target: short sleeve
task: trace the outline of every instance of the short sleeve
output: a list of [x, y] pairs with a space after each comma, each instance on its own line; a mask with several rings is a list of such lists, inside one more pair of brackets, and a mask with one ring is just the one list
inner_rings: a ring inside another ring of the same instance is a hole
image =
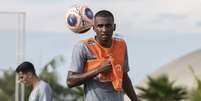
[[74, 46], [71, 59], [71, 63], [70, 66], [69, 71], [78, 72], [79, 72], [79, 73], [83, 71], [84, 66], [86, 59], [86, 48], [87, 46], [82, 42], [80, 41]]
[[52, 101], [53, 99], [53, 93], [51, 87], [49, 86], [50, 85], [44, 82], [42, 82], [41, 86], [40, 84], [39, 95], [39, 101]]

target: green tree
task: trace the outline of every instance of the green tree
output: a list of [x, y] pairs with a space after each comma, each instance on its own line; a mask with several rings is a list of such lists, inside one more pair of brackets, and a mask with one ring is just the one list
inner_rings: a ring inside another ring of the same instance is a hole
[[162, 75], [157, 78], [155, 78], [155, 79], [149, 76], [148, 77], [148, 86], [147, 88], [143, 87], [136, 87], [142, 92], [139, 95], [139, 96], [142, 100], [151, 101], [180, 101], [184, 99], [186, 99], [187, 94], [186, 90], [182, 87], [177, 86], [173, 86], [174, 82], [170, 82], [167, 76], [166, 75]]
[[[83, 95], [84, 95], [81, 87], [75, 87], [72, 89], [70, 89], [66, 87], [64, 87], [58, 83], [58, 80], [56, 70], [59, 66], [65, 62], [64, 58], [60, 55], [58, 56], [57, 56], [50, 60], [43, 68], [42, 72], [40, 74], [40, 78], [42, 78], [42, 79], [47, 81], [51, 86], [53, 89], [55, 93], [54, 92], [54, 97], [56, 101], [64, 101], [68, 100], [69, 101], [82, 101], [83, 99]], [[48, 71], [51, 67], [52, 71], [53, 72], [49, 71]]]
[[195, 73], [192, 66], [190, 65], [189, 64], [189, 69], [190, 69], [196, 81], [197, 85], [197, 87], [196, 88], [192, 90], [191, 95], [191, 101], [200, 101], [201, 99], [201, 79], [199, 78], [198, 77]]
[[193, 93], [192, 94], [191, 101], [200, 101], [201, 99], [201, 80], [197, 80], [197, 88], [191, 92]]
[[0, 76], [0, 100], [3, 101], [13, 101], [14, 99], [15, 93], [14, 95], [15, 91], [15, 87], [14, 89], [15, 85], [15, 74], [10, 69], [8, 70], [3, 71], [3, 74], [1, 78]]

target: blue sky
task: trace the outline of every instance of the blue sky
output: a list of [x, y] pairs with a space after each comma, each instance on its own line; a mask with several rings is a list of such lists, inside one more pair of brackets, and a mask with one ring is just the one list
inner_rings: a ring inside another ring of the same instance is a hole
[[[92, 31], [85, 35], [77, 35], [65, 28], [65, 21], [64, 17], [67, 10], [69, 8], [74, 4], [79, 3], [83, 3], [87, 5], [95, 12], [101, 9], [108, 9], [114, 13], [116, 20], [117, 28], [116, 33], [121, 33], [121, 34], [128, 44], [129, 60], [131, 68], [129, 74], [131, 77], [133, 82], [136, 84], [148, 74], [152, 72], [161, 66], [175, 59], [188, 53], [201, 48], [201, 24], [201, 0], [78, 0], [14, 0], [0, 0], [0, 12], [26, 12], [26, 30], [25, 59], [33, 62], [38, 67], [37, 70], [40, 71], [41, 67], [48, 61], [55, 56], [62, 54], [66, 57], [66, 62], [65, 66], [60, 67], [58, 71], [62, 79], [62, 83], [64, 83], [66, 75], [67, 67], [69, 66], [72, 49], [73, 46], [79, 39], [90, 36]], [[14, 34], [10, 35], [11, 34], [0, 33], [0, 43], [2, 52], [0, 54], [0, 66], [15, 66], [15, 54], [16, 48], [13, 43], [16, 42]], [[4, 20], [1, 20], [0, 31], [8, 32], [12, 30], [15, 32], [17, 31], [15, 24], [17, 19], [15, 15], [7, 17], [8, 21]], [[6, 18], [4, 17], [0, 19]]]

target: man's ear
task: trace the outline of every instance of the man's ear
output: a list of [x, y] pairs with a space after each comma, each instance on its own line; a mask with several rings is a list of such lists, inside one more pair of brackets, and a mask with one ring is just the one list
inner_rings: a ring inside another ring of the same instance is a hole
[[94, 26], [92, 26], [93, 29], [96, 33], [96, 30]]
[[116, 24], [114, 24], [113, 29], [114, 32], [116, 29]]

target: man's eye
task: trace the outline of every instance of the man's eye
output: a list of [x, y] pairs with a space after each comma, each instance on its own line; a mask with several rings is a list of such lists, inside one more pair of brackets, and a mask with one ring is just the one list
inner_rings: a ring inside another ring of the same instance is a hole
[[104, 26], [102, 25], [98, 25], [99, 28], [100, 26], [100, 28]]
[[108, 24], [105, 26], [109, 28], [113, 26], [111, 24]]

